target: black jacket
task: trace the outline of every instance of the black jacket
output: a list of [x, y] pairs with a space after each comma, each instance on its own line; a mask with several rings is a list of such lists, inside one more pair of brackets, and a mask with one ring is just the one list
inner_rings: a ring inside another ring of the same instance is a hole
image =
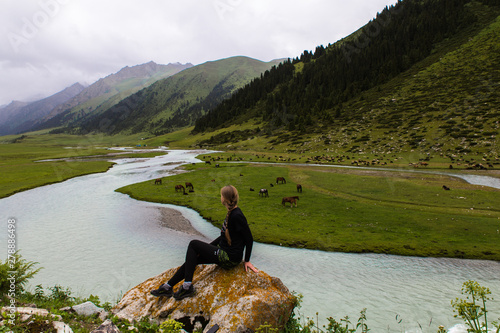
[[231, 240], [231, 245], [229, 245], [224, 232], [224, 226], [221, 230], [221, 235], [215, 240], [211, 244], [217, 245], [228, 254], [230, 260], [235, 262], [242, 261], [244, 249], [245, 249], [245, 254], [244, 258], [245, 262], [249, 262], [250, 260], [253, 244], [253, 237], [245, 217], [239, 207], [238, 207], [231, 211], [228, 218], [227, 226]]

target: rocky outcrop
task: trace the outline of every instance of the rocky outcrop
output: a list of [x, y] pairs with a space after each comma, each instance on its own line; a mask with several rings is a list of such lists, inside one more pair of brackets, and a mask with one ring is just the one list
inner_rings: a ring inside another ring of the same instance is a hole
[[158, 298], [151, 295], [150, 291], [165, 283], [173, 275], [177, 268], [171, 269], [145, 281], [127, 292], [116, 306], [110, 311], [117, 316], [132, 321], [148, 317], [160, 323], [169, 318], [183, 323], [186, 331], [190, 332], [195, 328], [203, 327], [205, 332], [216, 324], [220, 326], [218, 333], [253, 332], [262, 325], [267, 324], [277, 327], [282, 326], [289, 318], [295, 305], [296, 299], [280, 279], [270, 276], [264, 272], [246, 272], [242, 264], [230, 270], [225, 270], [215, 265], [199, 265], [196, 270], [193, 281], [197, 292], [194, 296], [178, 301], [173, 298], [162, 297]]

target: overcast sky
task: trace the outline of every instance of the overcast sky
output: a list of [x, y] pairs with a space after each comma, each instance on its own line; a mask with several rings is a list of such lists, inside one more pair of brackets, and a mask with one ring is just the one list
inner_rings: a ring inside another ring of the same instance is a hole
[[317, 45], [327, 45], [341, 39], [365, 24], [386, 6], [394, 4], [393, 0], [176, 0], [0, 0], [0, 106], [15, 100], [24, 100], [49, 96], [77, 82], [90, 84], [125, 67], [153, 61], [159, 64], [165, 64], [177, 62], [197, 64], [234, 56], [242, 55], [265, 61], [298, 56], [305, 50], [314, 50]]

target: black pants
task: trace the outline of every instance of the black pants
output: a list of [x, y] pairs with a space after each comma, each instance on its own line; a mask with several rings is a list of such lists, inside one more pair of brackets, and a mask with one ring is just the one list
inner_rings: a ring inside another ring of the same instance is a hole
[[219, 248], [217, 246], [204, 242], [197, 240], [192, 240], [189, 244], [186, 255], [186, 259], [184, 264], [180, 267], [174, 275], [168, 282], [169, 285], [173, 287], [174, 285], [183, 280], [188, 282], [192, 282], [193, 277], [195, 269], [198, 264], [219, 264], [218, 253]]

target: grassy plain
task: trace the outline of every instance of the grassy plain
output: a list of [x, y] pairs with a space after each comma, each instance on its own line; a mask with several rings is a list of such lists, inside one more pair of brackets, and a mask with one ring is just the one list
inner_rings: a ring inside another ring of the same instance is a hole
[[[0, 139], [0, 172], [2, 176], [0, 180], [0, 198], [6, 197], [19, 192], [40, 186], [62, 181], [71, 178], [92, 173], [103, 172], [112, 166], [113, 162], [89, 158], [93, 156], [101, 156], [111, 154], [105, 147], [121, 144], [130, 144], [134, 142], [133, 138], [125, 137], [81, 136], [59, 135], [26, 135], [24, 136], [5, 136]], [[150, 152], [140, 156], [147, 157], [152, 156]], [[119, 155], [123, 158], [132, 155]]]
[[[346, 252], [369, 252], [419, 256], [454, 257], [500, 260], [500, 191], [491, 188], [471, 185], [457, 178], [441, 175], [373, 170], [356, 170], [326, 167], [232, 163], [219, 163], [221, 167], [215, 167], [213, 163], [184, 166], [187, 172], [164, 178], [161, 186], [155, 185], [150, 181], [124, 187], [117, 190], [137, 199], [192, 207], [216, 226], [220, 226], [225, 215], [224, 208], [220, 203], [219, 189], [225, 185], [232, 184], [239, 188], [241, 206], [249, 222], [256, 240], [261, 242], [294, 247]], [[174, 185], [192, 182], [196, 190], [187, 195], [174, 191]], [[298, 207], [282, 206], [281, 197], [299, 195]], [[259, 197], [259, 188], [268, 188], [270, 197]], [[287, 183], [276, 185], [276, 176], [287, 178]], [[303, 193], [296, 193], [296, 183], [303, 184]], [[446, 192], [441, 186], [445, 184], [452, 190]]]

